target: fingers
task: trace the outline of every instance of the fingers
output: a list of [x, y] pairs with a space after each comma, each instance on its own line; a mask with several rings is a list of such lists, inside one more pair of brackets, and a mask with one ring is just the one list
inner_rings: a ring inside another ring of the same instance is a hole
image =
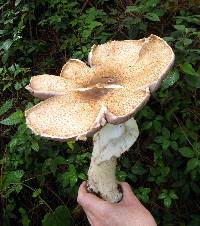
[[130, 205], [133, 206], [138, 207], [142, 205], [135, 195], [134, 194], [129, 184], [125, 182], [121, 183], [120, 183], [122, 190], [123, 194], [123, 198], [122, 199], [119, 203], [113, 204], [110, 203], [99, 198], [93, 194], [88, 192], [86, 182], [84, 182], [80, 185], [78, 193], [77, 202], [82, 206], [86, 213], [88, 211], [93, 214], [99, 213], [101, 215], [106, 215], [109, 211], [117, 206], [126, 205], [126, 206]]
[[89, 222], [91, 226], [93, 226], [92, 216], [91, 216], [89, 212], [86, 212], [86, 215]]
[[92, 212], [90, 213], [103, 212], [107, 211], [111, 204], [99, 198], [93, 194], [88, 192], [86, 186], [87, 186], [85, 181], [80, 185], [78, 193], [77, 201], [84, 209], [84, 210]]
[[101, 200], [98, 199], [100, 198], [98, 198], [94, 195], [93, 194], [88, 192], [87, 190], [87, 186], [86, 182], [84, 182], [80, 185], [78, 193], [77, 201], [80, 205], [84, 206], [88, 203], [92, 203], [92, 202], [94, 203]]
[[131, 195], [133, 194], [133, 192], [130, 186], [127, 182], [124, 182], [120, 183], [124, 196]]
[[123, 197], [121, 203], [128, 203], [132, 202], [130, 203], [137, 205], [141, 204], [140, 202], [135, 195], [132, 190], [129, 184], [125, 182], [121, 183], [120, 184], [122, 189], [123, 195]]

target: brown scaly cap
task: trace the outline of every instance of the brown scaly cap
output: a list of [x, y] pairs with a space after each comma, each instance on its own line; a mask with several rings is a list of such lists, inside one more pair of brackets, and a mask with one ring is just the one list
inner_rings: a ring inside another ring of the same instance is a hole
[[94, 134], [100, 127], [105, 125], [107, 122], [117, 124], [124, 122], [136, 113], [148, 101], [151, 92], [155, 91], [159, 86], [162, 80], [174, 62], [174, 53], [168, 44], [162, 39], [154, 35], [139, 40], [113, 41], [97, 46], [93, 46], [88, 59], [90, 67], [80, 60], [72, 59], [67, 62], [63, 67], [60, 76], [44, 75], [34, 76], [27, 88], [33, 95], [43, 99], [51, 97], [26, 111], [26, 122], [29, 128], [36, 134], [41, 136], [59, 140], [78, 139], [83, 139]]

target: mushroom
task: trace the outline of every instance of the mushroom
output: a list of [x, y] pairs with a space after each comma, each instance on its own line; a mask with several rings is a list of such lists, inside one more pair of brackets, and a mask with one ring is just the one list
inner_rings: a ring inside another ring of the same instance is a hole
[[133, 117], [148, 101], [151, 93], [155, 91], [159, 86], [162, 80], [174, 62], [174, 53], [168, 44], [162, 39], [154, 35], [150, 35], [149, 37], [138, 40], [112, 41], [97, 46], [93, 46], [89, 54], [88, 61], [89, 66], [80, 60], [74, 59], [70, 59], [63, 67], [60, 76], [49, 75], [45, 74], [32, 77], [30, 83], [26, 88], [32, 93], [32, 95], [44, 100], [35, 106], [25, 112], [27, 126], [37, 135], [48, 138], [61, 141], [74, 140], [85, 140], [90, 136], [94, 135], [93, 140], [94, 146], [88, 176], [88, 189], [98, 194], [104, 199], [113, 203], [121, 200], [122, 195], [115, 177], [115, 173], [117, 158], [131, 147], [136, 140], [139, 134], [138, 128], [136, 122]]

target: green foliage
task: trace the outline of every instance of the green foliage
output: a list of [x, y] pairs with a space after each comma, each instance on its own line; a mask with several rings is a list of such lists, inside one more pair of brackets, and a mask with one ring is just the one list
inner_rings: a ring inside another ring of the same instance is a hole
[[8, 100], [3, 104], [4, 105], [0, 107], [0, 116], [7, 112], [8, 110], [12, 108], [13, 104], [13, 101], [12, 100]]
[[8, 117], [4, 119], [1, 121], [0, 120], [0, 124], [7, 125], [7, 126], [19, 124], [21, 121], [22, 123], [23, 115], [23, 114], [21, 110], [19, 110], [15, 112]]
[[174, 191], [173, 190], [169, 190], [163, 189], [159, 196], [158, 195], [158, 199], [159, 199], [163, 200], [165, 207], [169, 208], [171, 206], [172, 202], [172, 200], [174, 200], [178, 199], [178, 197]]
[[149, 203], [150, 199], [149, 197], [151, 190], [150, 188], [139, 187], [136, 191], [135, 189], [135, 193], [139, 200], [140, 198], [141, 202], [145, 203]]
[[2, 192], [3, 190], [3, 195], [5, 198], [9, 197], [12, 192], [14, 192], [19, 193], [21, 190], [22, 189], [21, 180], [24, 174], [24, 171], [22, 170], [14, 170], [16, 171], [11, 171], [6, 173], [2, 178], [1, 189]]
[[22, 218], [21, 222], [23, 226], [29, 226], [30, 222], [30, 221], [27, 214], [25, 209], [21, 207], [22, 208], [18, 208], [20, 209], [18, 210], [21, 215], [21, 220]]
[[70, 224], [70, 214], [68, 210], [65, 206], [58, 206], [53, 213], [49, 213], [45, 215], [43, 220], [42, 223], [43, 226], [53, 226], [51, 225], [58, 226], [69, 226]]
[[179, 71], [175, 69], [173, 70], [172, 70], [169, 72], [167, 77], [162, 81], [161, 88], [164, 90], [170, 87], [171, 86], [172, 86], [178, 81], [180, 77], [179, 72]]
[[31, 134], [25, 124], [23, 112], [38, 102], [24, 90], [32, 75], [45, 73], [58, 74], [62, 65], [70, 57], [78, 58], [86, 60], [90, 47], [94, 44], [107, 42], [107, 40], [138, 39], [153, 33], [164, 38], [172, 47], [176, 57], [174, 66], [163, 81], [159, 90], [153, 94], [151, 100], [136, 117], [140, 131], [140, 137], [132, 149], [122, 157], [117, 169], [117, 176], [120, 181], [125, 180], [131, 184], [135, 193], [140, 200], [147, 205], [156, 218], [159, 225], [167, 226], [180, 225], [196, 226], [200, 224], [199, 206], [200, 184], [200, 99], [200, 70], [199, 66], [200, 56], [200, 33], [198, 27], [200, 23], [199, 6], [195, 1], [162, 1], [158, 0], [114, 1], [44, 0], [30, 1], [15, 0], [17, 1], [0, 1], [1, 16], [0, 21], [0, 132], [1, 139], [0, 166], [0, 192], [1, 196], [0, 219], [4, 226], [15, 225], [29, 226], [34, 225], [86, 225], [83, 219], [79, 222], [72, 216], [75, 208], [78, 187], [82, 180], [86, 180], [92, 148], [91, 142], [82, 143], [73, 141], [61, 144], [57, 142], [45, 140]]
[[188, 63], [183, 63], [185, 64], [181, 65], [181, 68], [185, 75], [185, 79], [190, 86], [191, 84], [191, 86], [196, 88], [200, 88], [200, 73], [196, 72], [192, 65]]
[[34, 198], [38, 197], [41, 193], [43, 191], [39, 188], [37, 189], [34, 191], [33, 190], [32, 197]]

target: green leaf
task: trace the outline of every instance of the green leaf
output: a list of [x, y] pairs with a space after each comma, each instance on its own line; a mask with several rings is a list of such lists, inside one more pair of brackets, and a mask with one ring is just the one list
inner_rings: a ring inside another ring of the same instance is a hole
[[165, 127], [162, 128], [162, 133], [163, 137], [167, 139], [170, 138], [170, 131]]
[[156, 120], [154, 120], [153, 123], [153, 127], [155, 128], [156, 132], [160, 133], [161, 129], [161, 125], [160, 121]]
[[184, 32], [186, 29], [187, 28], [183, 25], [174, 25], [174, 28], [179, 31]]
[[7, 188], [8, 187], [12, 184], [19, 183], [24, 174], [24, 171], [22, 170], [18, 170], [14, 171], [11, 171], [5, 174], [3, 178], [3, 188]]
[[31, 142], [31, 147], [34, 151], [38, 152], [39, 150], [39, 145], [37, 141], [35, 140]]
[[120, 181], [125, 181], [127, 177], [127, 173], [125, 171], [119, 170], [121, 171], [117, 171], [117, 179]]
[[166, 166], [165, 167], [161, 167], [160, 170], [161, 173], [163, 177], [167, 176], [169, 174], [170, 170], [170, 168]]
[[64, 206], [61, 206], [57, 207], [53, 213], [49, 213], [45, 215], [43, 220], [42, 221], [42, 226], [70, 226], [70, 214], [69, 209]]
[[23, 114], [21, 110], [19, 110], [15, 112], [5, 119], [1, 121], [0, 120], [0, 124], [7, 125], [15, 125], [20, 123], [21, 121], [22, 123], [23, 115]]
[[146, 18], [151, 21], [157, 22], [160, 21], [159, 16], [157, 14], [153, 13], [148, 13], [145, 15], [145, 19]]
[[135, 6], [127, 6], [126, 11], [124, 12], [129, 13], [141, 13], [141, 7]]
[[141, 112], [141, 115], [148, 119], [152, 119], [151, 120], [155, 118], [156, 114], [155, 116], [155, 112], [149, 107], [147, 106], [144, 108], [143, 109]]
[[134, 191], [139, 200], [140, 200], [145, 203], [149, 203], [150, 198], [149, 200], [149, 194], [151, 191], [151, 189], [150, 188], [138, 187], [140, 188]]
[[9, 88], [12, 84], [12, 82], [9, 82], [5, 84], [3, 88], [3, 92], [4, 91]]
[[142, 130], [149, 130], [152, 126], [153, 122], [152, 124], [152, 121], [148, 122], [150, 121], [147, 121], [143, 123], [142, 126]]
[[199, 160], [197, 158], [193, 158], [191, 159], [187, 162], [187, 164], [186, 171], [189, 172], [198, 167], [199, 165]]
[[10, 189], [7, 188], [5, 193], [4, 194], [4, 198], [9, 198], [10, 194], [14, 192], [16, 192], [18, 194], [22, 189], [23, 188], [21, 184], [14, 184], [14, 185], [9, 188]]
[[70, 183], [70, 187], [72, 187], [77, 183], [78, 179], [78, 177], [75, 166], [72, 164], [70, 164], [68, 169], [65, 173], [64, 172], [62, 176], [63, 182], [63, 186], [65, 187], [69, 185]]
[[41, 194], [42, 190], [40, 188], [36, 189], [32, 194], [32, 198], [33, 196], [34, 198], [39, 196]]
[[184, 73], [190, 75], [199, 76], [200, 74], [197, 73], [191, 64], [187, 63], [183, 63], [185, 64], [181, 65], [181, 68]]
[[[7, 60], [8, 62], [9, 52], [5, 52], [2, 57], [2, 63], [5, 64], [6, 64]], [[4, 92], [4, 89], [3, 90]]]
[[163, 81], [161, 85], [161, 88], [165, 90], [165, 89], [169, 88], [169, 87], [174, 85], [178, 80], [179, 78], [179, 74], [178, 70], [173, 70], [169, 72], [167, 76]]
[[72, 152], [74, 151], [76, 142], [74, 141], [68, 141], [67, 144], [69, 148], [70, 148]]
[[167, 193], [163, 192], [164, 193], [159, 194], [158, 199], [165, 199], [167, 197]]
[[121, 160], [121, 162], [122, 166], [126, 168], [127, 169], [129, 169], [130, 168], [132, 164], [129, 158], [127, 157], [123, 157]]
[[29, 226], [30, 222], [30, 221], [27, 214], [25, 209], [23, 208], [19, 208], [18, 210], [21, 215], [22, 220], [20, 221], [22, 221], [22, 225], [25, 226]]
[[136, 162], [134, 166], [131, 168], [131, 172], [136, 175], [144, 175], [146, 171], [143, 167], [141, 163], [137, 162]]
[[183, 147], [178, 150], [183, 157], [190, 158], [194, 157], [194, 153], [193, 149], [192, 149], [188, 147]]
[[171, 146], [174, 150], [178, 150], [178, 143], [176, 141], [172, 141], [170, 145], [171, 145]]
[[169, 195], [171, 198], [172, 199], [177, 200], [178, 198], [178, 197], [174, 191], [170, 191], [169, 194]]
[[1, 49], [5, 49], [3, 50], [8, 51], [13, 43], [14, 42], [10, 39], [9, 39], [4, 42], [3, 43], [1, 47]]
[[[149, 0], [145, 1], [145, 6], [150, 7], [156, 7], [156, 4], [157, 6], [159, 2], [160, 4], [160, 0]], [[142, 2], [142, 1], [141, 0], [141, 2]]]
[[78, 175], [78, 179], [79, 178], [82, 180], [87, 180], [87, 176], [83, 173], [79, 173]]
[[200, 76], [194, 75], [187, 75], [185, 78], [186, 82], [191, 86], [195, 88], [200, 88]]
[[195, 184], [197, 183], [191, 182], [191, 188], [194, 192], [199, 194], [200, 192], [200, 190], [199, 185]]
[[164, 199], [164, 203], [165, 207], [169, 208], [171, 205], [172, 201], [170, 197], [168, 196]]
[[187, 83], [191, 86], [196, 88], [200, 88], [200, 74], [196, 72], [192, 65], [188, 63], [184, 63], [181, 67], [182, 71], [187, 75], [184, 77]]
[[6, 30], [0, 30], [0, 35], [4, 34], [5, 32], [6, 34]]
[[16, 7], [20, 4], [21, 0], [15, 0], [15, 7]]
[[166, 139], [163, 139], [162, 148], [162, 149], [166, 151], [170, 145], [170, 141]]
[[192, 39], [184, 38], [183, 37], [182, 42], [184, 45], [184, 46], [188, 46], [192, 44], [193, 42], [193, 40]]
[[163, 142], [163, 137], [162, 136], [159, 136], [155, 137], [155, 142], [159, 144], [162, 144]]
[[17, 91], [21, 89], [22, 87], [22, 83], [18, 82], [16, 82], [14, 86], [14, 87]]
[[7, 112], [8, 110], [12, 108], [13, 104], [13, 100], [7, 100], [0, 108], [0, 116]]

